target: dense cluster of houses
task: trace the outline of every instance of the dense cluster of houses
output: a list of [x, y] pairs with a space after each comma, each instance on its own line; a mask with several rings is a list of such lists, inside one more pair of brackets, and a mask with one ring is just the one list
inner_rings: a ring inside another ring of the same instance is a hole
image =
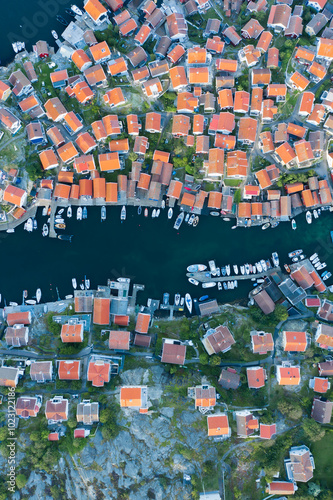
[[[239, 31], [215, 18], [209, 18], [203, 34], [206, 39], [204, 46], [193, 44], [189, 38], [187, 19], [193, 14], [207, 11], [211, 7], [209, 1], [190, 0], [179, 4], [179, 13], [162, 4], [160, 8], [151, 0], [143, 1], [135, 12], [124, 8], [121, 1], [106, 1], [113, 13], [111, 22], [119, 28], [120, 37], [126, 37], [133, 48], [126, 55], [112, 50], [105, 41], [97, 42], [94, 30], [107, 27], [110, 22], [107, 9], [99, 0], [86, 0], [84, 4], [85, 15], [67, 27], [62, 36], [65, 41], [59, 49], [60, 54], [78, 69], [74, 76], [68, 67], [56, 68], [50, 75], [50, 82], [59, 95], [44, 101], [33, 86], [38, 79], [33, 63], [29, 59], [5, 81], [0, 82], [0, 124], [13, 134], [22, 128], [22, 116], [29, 116], [31, 120], [25, 127], [29, 143], [38, 147], [41, 168], [52, 173], [51, 177], [40, 181], [36, 200], [83, 203], [93, 200], [97, 203], [120, 204], [133, 201], [158, 205], [165, 194], [172, 205], [177, 202], [184, 210], [191, 209], [198, 213], [205, 207], [236, 215], [241, 224], [262, 223], [267, 220], [287, 220], [300, 210], [331, 205], [332, 197], [329, 182], [314, 175], [308, 182], [285, 185], [283, 190], [274, 188], [274, 184], [285, 170], [308, 168], [326, 159], [323, 150], [326, 137], [333, 133], [332, 109], [333, 94], [331, 90], [323, 93], [318, 102], [310, 87], [326, 77], [328, 68], [333, 59], [333, 40], [329, 30], [317, 40], [316, 46], [297, 46], [292, 56], [292, 72], [287, 74], [285, 83], [275, 83], [273, 73], [280, 68], [279, 51], [274, 45], [274, 34], [282, 34], [287, 37], [299, 37], [302, 32], [302, 6], [296, 5], [293, 11], [288, 2], [271, 5], [266, 29], [255, 19], [250, 19]], [[120, 83], [123, 78], [142, 91], [145, 98], [152, 102], [171, 89], [177, 94], [172, 120], [171, 135], [182, 140], [186, 146], [195, 148], [195, 155], [202, 160], [201, 178], [214, 184], [214, 190], [194, 189], [197, 184], [187, 176], [184, 183], [174, 178], [173, 157], [162, 149], [153, 152], [152, 164], [145, 165], [145, 156], [149, 148], [149, 140], [143, 133], [161, 134], [165, 124], [165, 114], [155, 111], [118, 117], [121, 113], [125, 114], [131, 96]], [[27, 193], [8, 178], [1, 191], [2, 201], [12, 206], [11, 215], [17, 219], [22, 216], [27, 205]], [[67, 110], [62, 101], [64, 93], [77, 101], [82, 107], [98, 98], [105, 117], [87, 124], [77, 112]], [[283, 104], [295, 90], [303, 93], [289, 119], [277, 120]], [[308, 33], [317, 16], [330, 21], [332, 16], [329, 5], [313, 5], [309, 2], [310, 7], [319, 11], [304, 30]], [[253, 149], [271, 165], [253, 173], [250, 153]], [[47, 58], [50, 53], [47, 43], [39, 40], [34, 47], [36, 60]], [[234, 190], [227, 186], [229, 180], [238, 180], [243, 201], [238, 205], [233, 203]], [[122, 174], [126, 159], [132, 150], [137, 156], [129, 176]], [[269, 8], [266, 1], [248, 3], [248, 13], [265, 11]], [[238, 88], [238, 79], [244, 71], [248, 73], [250, 91]], [[104, 174], [119, 171], [117, 182], [106, 182]], [[225, 7], [227, 13], [237, 12], [241, 3], [233, 2]], [[145, 42], [155, 40], [153, 58], [145, 49]], [[5, 102], [12, 93], [15, 97], [16, 110]], [[224, 55], [235, 46], [234, 55]], [[110, 85], [111, 77], [119, 83]], [[249, 39], [254, 44], [244, 45]]]

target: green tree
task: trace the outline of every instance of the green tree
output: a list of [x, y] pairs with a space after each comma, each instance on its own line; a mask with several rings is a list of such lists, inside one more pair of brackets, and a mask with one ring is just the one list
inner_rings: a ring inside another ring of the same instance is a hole
[[209, 360], [208, 354], [204, 352], [199, 355], [199, 360], [200, 364], [205, 365], [207, 365]]
[[218, 366], [220, 365], [221, 361], [220, 357], [218, 355], [214, 355], [209, 358], [209, 364], [212, 366]]
[[77, 426], [77, 422], [74, 418], [70, 418], [69, 420], [68, 418], [67, 424], [69, 428], [73, 429]]
[[311, 418], [307, 418], [303, 420], [302, 425], [302, 429], [304, 433], [304, 434], [309, 441], [314, 442], [321, 440], [325, 435], [325, 430], [321, 425]]
[[284, 399], [280, 400], [277, 405], [278, 409], [283, 415], [292, 420], [299, 420], [302, 416], [303, 412], [301, 406], [294, 401], [289, 399]]
[[273, 312], [275, 319], [278, 321], [276, 322], [285, 321], [288, 319], [288, 313], [287, 308], [279, 304], [275, 306], [274, 314]]
[[320, 485], [319, 485], [315, 483], [312, 482], [308, 483], [308, 491], [310, 495], [316, 498], [320, 493], [321, 491]]
[[16, 484], [19, 489], [23, 488], [26, 484], [27, 483], [27, 479], [25, 475], [24, 474], [20, 474], [16, 476]]

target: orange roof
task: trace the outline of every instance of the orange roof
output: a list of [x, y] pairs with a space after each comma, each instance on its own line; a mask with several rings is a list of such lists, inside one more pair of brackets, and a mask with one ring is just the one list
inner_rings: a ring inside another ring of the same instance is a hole
[[219, 36], [212, 36], [214, 37], [210, 38], [207, 39], [205, 48], [208, 50], [209, 50], [218, 54], [222, 54], [225, 44], [221, 39]]
[[110, 322], [110, 298], [99, 297], [95, 297], [94, 302], [93, 322], [94, 324], [103, 325], [108, 325]]
[[143, 81], [149, 77], [149, 71], [147, 66], [143, 66], [145, 67], [138, 68], [132, 71], [132, 75], [134, 82], [138, 82]]
[[252, 202], [251, 206], [252, 216], [256, 216], [259, 217], [263, 215], [263, 204], [260, 202]]
[[123, 11], [122, 11], [118, 14], [113, 17], [114, 22], [119, 26], [120, 25], [132, 17], [127, 9]]
[[178, 44], [167, 54], [167, 58], [174, 64], [185, 54], [185, 50], [182, 45]]
[[143, 45], [146, 41], [150, 35], [152, 31], [150, 27], [148, 25], [144, 24], [143, 24], [137, 34], [135, 35], [134, 40], [136, 42], [141, 45]]
[[194, 111], [198, 106], [198, 98], [193, 96], [193, 94], [189, 92], [179, 92], [177, 98], [177, 112], [194, 112]]
[[333, 59], [333, 40], [325, 38], [320, 38], [317, 47], [317, 56], [329, 59]]
[[126, 119], [127, 123], [128, 134], [131, 135], [138, 135], [141, 128], [141, 124], [140, 126], [138, 119], [138, 116], [134, 114], [129, 114], [131, 115], [127, 115]]
[[251, 101], [251, 113], [255, 113], [260, 114], [260, 113], [262, 109], [263, 93], [263, 89], [260, 87], [255, 87], [257, 88], [253, 88], [252, 92]]
[[208, 175], [223, 175], [224, 169], [224, 151], [223, 149], [215, 148], [211, 148], [210, 150], [209, 148], [208, 169]]
[[143, 89], [148, 97], [156, 97], [161, 93], [163, 92], [163, 88], [161, 82], [159, 78], [154, 78], [147, 81], [143, 82]]
[[120, 170], [121, 166], [120, 165], [119, 155], [118, 152], [99, 154], [98, 158], [101, 171], [111, 171]]
[[256, 48], [262, 51], [262, 52], [266, 52], [272, 40], [273, 36], [269, 31], [263, 31], [261, 34], [257, 44]]
[[306, 120], [306, 121], [315, 125], [319, 125], [320, 123], [324, 118], [326, 113], [325, 108], [322, 104], [315, 104], [311, 113]]
[[96, 387], [103, 387], [105, 383], [109, 382], [110, 378], [110, 367], [111, 369], [110, 363], [103, 360], [97, 360], [95, 361], [90, 361], [88, 367], [87, 380], [92, 382], [92, 385]]
[[297, 47], [296, 53], [295, 54], [295, 58], [303, 59], [307, 61], [311, 62], [313, 61], [315, 57], [315, 53], [312, 51], [304, 47]]
[[175, 90], [179, 88], [180, 87], [188, 85], [188, 81], [186, 75], [185, 70], [183, 66], [175, 66], [177, 67], [170, 68], [169, 73], [172, 85], [172, 86]]
[[144, 173], [140, 173], [140, 177], [137, 186], [138, 189], [148, 190], [150, 182], [151, 176], [151, 175]]
[[18, 324], [28, 325], [31, 324], [31, 312], [29, 311], [24, 311], [26, 312], [8, 313], [6, 319], [8, 326], [12, 326]]
[[58, 147], [60, 145], [65, 142], [65, 140], [58, 127], [57, 126], [53, 126], [47, 130], [47, 134], [54, 146]]
[[79, 323], [77, 324], [63, 324], [61, 328], [61, 338], [62, 342], [71, 342], [69, 343], [76, 342], [82, 342], [83, 340], [83, 323]]
[[322, 393], [326, 393], [328, 390], [330, 386], [330, 384], [328, 380], [328, 378], [324, 378], [316, 377], [314, 379], [314, 385], [313, 390], [316, 392]]
[[141, 407], [142, 403], [141, 391], [142, 391], [141, 387], [122, 387], [120, 393], [120, 406], [123, 407]]
[[74, 161], [73, 166], [77, 173], [87, 173], [96, 170], [95, 161], [93, 155], [82, 155], [74, 159]]
[[146, 117], [145, 128], [147, 131], [152, 133], [156, 132], [160, 132], [161, 128], [161, 113], [151, 112], [146, 114]]
[[120, 25], [119, 30], [122, 36], [125, 36], [137, 29], [138, 26], [135, 20], [136, 19], [131, 18], [129, 19]]
[[172, 129], [172, 135], [180, 136], [184, 136], [188, 135], [190, 128], [190, 118], [187, 116], [179, 114], [180, 115], [175, 115], [173, 116]]
[[295, 149], [299, 163], [303, 163], [303, 162], [312, 160], [315, 158], [314, 157], [310, 142], [303, 140], [294, 143]]
[[100, 0], [87, 0], [84, 6], [84, 9], [90, 16], [94, 21], [98, 21], [100, 17], [104, 14], [106, 14], [107, 10], [104, 7], [99, 1]]
[[299, 90], [303, 91], [309, 84], [311, 82], [297, 71], [293, 73], [293, 74], [290, 78], [290, 82]]
[[314, 61], [308, 69], [308, 72], [316, 76], [320, 79], [322, 79], [326, 76], [327, 72], [327, 71], [326, 67], [322, 65], [315, 61]]
[[41, 182], [41, 188], [44, 188], [53, 190], [53, 180], [51, 179], [42, 179]]
[[251, 203], [247, 202], [240, 202], [238, 206], [238, 217], [241, 218], [251, 218]]
[[303, 93], [301, 99], [299, 110], [299, 114], [307, 114], [307, 115], [311, 113], [315, 97], [315, 96], [312, 92], [308, 91]]
[[303, 191], [304, 185], [303, 187], [303, 183], [299, 182], [296, 182], [292, 184], [285, 184], [284, 188], [285, 187], [287, 194], [292, 194], [298, 192]]
[[237, 71], [238, 67], [238, 63], [237, 59], [225, 59], [220, 58], [216, 59], [216, 66], [218, 71], [222, 71], [231, 72], [233, 73]]
[[270, 97], [282, 96], [286, 96], [287, 92], [287, 86], [284, 84], [269, 84], [267, 87], [267, 96]]
[[236, 91], [235, 93], [234, 106], [234, 111], [237, 112], [242, 112], [247, 113], [249, 109], [250, 99], [250, 95], [248, 92], [244, 91]]
[[301, 193], [303, 203], [307, 209], [308, 208], [314, 206], [315, 204], [312, 193], [313, 192], [309, 189], [305, 190], [304, 189]]
[[44, 105], [44, 107], [46, 111], [47, 117], [52, 120], [55, 121], [59, 120], [65, 116], [67, 112], [65, 108], [59, 98], [55, 97], [48, 100]]
[[79, 186], [75, 184], [74, 183], [71, 187], [70, 195], [70, 199], [79, 199]]
[[264, 387], [265, 383], [266, 375], [266, 371], [261, 367], [249, 367], [251, 368], [247, 368], [247, 375], [248, 387], [257, 389], [263, 387]]
[[118, 199], [118, 186], [116, 182], [110, 182], [106, 183], [106, 202], [109, 203], [116, 203]]
[[69, 128], [70, 128], [74, 133], [79, 131], [82, 127], [83, 129], [83, 125], [82, 123], [77, 116], [73, 111], [71, 111], [64, 116], [64, 120]]
[[167, 196], [170, 197], [177, 199], [179, 199], [182, 189], [183, 184], [182, 183], [182, 182], [174, 180], [171, 180], [167, 193]]
[[51, 81], [54, 85], [54, 83], [65, 81], [68, 80], [68, 74], [67, 69], [63, 69], [65, 70], [57, 70], [54, 72], [50, 73], [50, 77]]
[[79, 49], [77, 50], [76, 50], [72, 53], [71, 58], [74, 63], [78, 68], [81, 72], [83, 68], [86, 68], [92, 65], [92, 62], [84, 50], [80, 49]]
[[298, 367], [289, 367], [277, 366], [277, 369], [280, 376], [279, 385], [298, 385], [300, 382], [300, 368]]
[[271, 79], [271, 72], [269, 68], [254, 68], [256, 69], [252, 69], [252, 84], [255, 85], [267, 85], [270, 83]]
[[11, 93], [11, 89], [10, 88], [7, 84], [2, 81], [0, 81], [0, 99], [4, 100], [7, 99], [8, 95]]
[[283, 333], [284, 347], [284, 351], [288, 351], [303, 352], [306, 350], [307, 345], [307, 341], [306, 332], [302, 331], [303, 332], [285, 331]]
[[196, 114], [193, 118], [193, 134], [202, 134], [204, 129], [204, 116], [200, 114]]
[[58, 370], [58, 376], [60, 380], [79, 380], [80, 378], [80, 361], [78, 360], [61, 360], [63, 361], [59, 361]]
[[102, 67], [99, 63], [98, 65], [93, 66], [85, 70], [84, 71], [84, 75], [90, 85], [96, 85], [101, 84], [101, 83], [106, 81], [106, 76]]
[[155, 150], [153, 156], [153, 161], [159, 161], [157, 160], [164, 162], [169, 162], [170, 154], [170, 153], [165, 151]]
[[218, 102], [220, 106], [221, 109], [229, 108], [233, 108], [234, 107], [233, 98], [233, 94], [231, 89], [223, 89], [218, 92]]
[[221, 209], [222, 197], [222, 192], [210, 191], [208, 195], [208, 208]]
[[195, 196], [191, 194], [186, 191], [183, 194], [181, 202], [182, 205], [187, 205], [185, 206], [193, 207], [195, 202]]
[[307, 129], [299, 125], [292, 123], [288, 123], [287, 132], [288, 133], [295, 136], [302, 138], [304, 137], [307, 131]]
[[99, 121], [96, 121], [91, 124], [93, 132], [94, 135], [97, 141], [103, 140], [107, 138], [107, 134], [102, 120], [97, 120]]
[[201, 48], [198, 46], [194, 47], [187, 50], [187, 63], [190, 64], [205, 64], [207, 60], [207, 52], [205, 48]]
[[56, 198], [69, 199], [70, 191], [70, 186], [64, 184], [58, 183], [57, 183], [54, 190], [53, 197]]
[[23, 111], [21, 112], [26, 112], [39, 105], [39, 101], [37, 99], [35, 95], [30, 95], [18, 103], [20, 108]]
[[219, 414], [221, 415], [211, 415], [207, 416], [208, 436], [214, 436], [229, 435], [230, 431], [228, 420], [228, 416], [223, 414]]
[[270, 68], [278, 68], [279, 66], [279, 49], [276, 48], [276, 47], [272, 47], [268, 49], [267, 58], [267, 67]]
[[135, 331], [139, 333], [146, 334], [148, 331], [149, 326], [151, 317], [150, 314], [140, 313], [139, 313], [137, 317], [135, 329]]
[[205, 66], [203, 67], [197, 67], [193, 68], [193, 67], [188, 68], [188, 75], [189, 83], [192, 84], [208, 84], [210, 79], [210, 76], [209, 67]]
[[128, 326], [129, 322], [130, 319], [128, 315], [114, 315], [114, 319], [113, 320], [114, 324], [121, 326]]
[[115, 76], [123, 73], [127, 71], [127, 63], [124, 57], [120, 57], [116, 59], [108, 62], [108, 71], [110, 72], [111, 76]]
[[218, 148], [227, 149], [234, 149], [236, 144], [236, 137], [234, 136], [223, 134], [216, 133], [215, 137], [214, 146]]
[[251, 142], [254, 143], [256, 138], [257, 126], [258, 122], [255, 118], [247, 117], [241, 117], [240, 120], [239, 124], [238, 141], [242, 141], [247, 143]]
[[247, 177], [248, 164], [247, 159], [246, 152], [237, 150], [238, 151], [228, 151], [227, 156], [227, 177]]
[[39, 157], [42, 164], [43, 170], [54, 168], [58, 166], [58, 160], [56, 155], [52, 148], [41, 151], [39, 154]]
[[93, 179], [93, 198], [96, 199], [105, 199], [106, 193], [106, 185], [105, 178], [97, 177]]
[[78, 82], [72, 87], [66, 87], [66, 90], [70, 96], [75, 96], [78, 101], [82, 104], [84, 104], [90, 100], [94, 97], [94, 93], [87, 83], [83, 81], [82, 82]]
[[116, 152], [114, 151], [123, 152], [128, 152], [129, 150], [129, 143], [128, 139], [121, 139], [117, 140], [111, 140], [109, 143], [109, 148], [111, 152]]
[[297, 157], [291, 145], [287, 142], [283, 142], [279, 147], [275, 149], [275, 153], [280, 157], [281, 161], [285, 164], [287, 164]]
[[85, 197], [92, 198], [92, 195], [93, 183], [92, 179], [80, 179], [79, 182], [80, 193], [80, 197]]
[[79, 155], [79, 154], [74, 145], [72, 142], [69, 142], [57, 149], [57, 152], [62, 161], [65, 163], [69, 162]]
[[58, 175], [58, 182], [72, 184], [74, 179], [74, 172], [69, 171], [65, 171], [61, 170]]
[[126, 101], [123, 94], [122, 89], [119, 87], [110, 90], [102, 97], [104, 97], [104, 101], [110, 105], [111, 106], [116, 106], [125, 103]]
[[129, 350], [130, 346], [129, 347], [130, 337], [130, 332], [126, 331], [121, 331], [118, 330], [114, 331], [110, 331], [109, 334], [109, 349], [124, 350]]
[[97, 146], [97, 144], [93, 138], [88, 132], [84, 132], [79, 135], [75, 141], [78, 146], [85, 155]]
[[122, 131], [122, 124], [119, 120], [118, 116], [116, 115], [107, 115], [102, 117], [102, 122], [106, 132], [107, 136], [120, 134]]

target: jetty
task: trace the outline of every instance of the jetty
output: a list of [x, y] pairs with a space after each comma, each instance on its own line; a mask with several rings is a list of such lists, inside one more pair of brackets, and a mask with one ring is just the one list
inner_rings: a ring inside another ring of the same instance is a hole
[[186, 276], [189, 278], [193, 278], [201, 283], [214, 282], [224, 282], [238, 280], [236, 281], [245, 280], [249, 280], [249, 279], [254, 281], [258, 279], [263, 278], [277, 272], [281, 272], [281, 268], [279, 267], [273, 267], [264, 271], [260, 273], [240, 274], [236, 275], [224, 276], [207, 276], [205, 275], [207, 271], [191, 273], [187, 273]]

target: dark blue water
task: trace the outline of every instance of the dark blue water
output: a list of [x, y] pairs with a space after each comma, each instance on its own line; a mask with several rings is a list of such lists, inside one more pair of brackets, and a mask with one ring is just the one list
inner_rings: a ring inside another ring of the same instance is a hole
[[120, 276], [130, 277], [134, 282], [145, 284], [146, 290], [138, 295], [139, 302], [144, 303], [148, 297], [161, 298], [164, 292], [184, 294], [189, 291], [194, 298], [207, 294], [224, 303], [245, 297], [252, 286], [252, 281], [240, 283], [236, 291], [220, 291], [215, 288], [207, 290], [188, 284], [185, 268], [190, 264], [199, 263], [207, 264], [208, 260], [215, 259], [217, 265], [253, 263], [263, 258], [268, 259], [274, 250], [279, 252], [281, 266], [290, 260], [286, 257], [289, 251], [300, 248], [309, 256], [316, 251], [322, 260], [327, 262], [329, 270], [333, 270], [333, 246], [330, 240], [329, 232], [333, 227], [332, 213], [326, 212], [310, 225], [306, 224], [304, 214], [297, 218], [298, 230], [292, 231], [289, 223], [282, 223], [276, 228], [263, 231], [259, 228], [231, 230], [232, 222], [225, 222], [220, 218], [202, 216], [196, 229], [184, 223], [178, 232], [173, 229], [174, 218], [168, 221], [166, 211], [161, 211], [161, 216], [155, 219], [138, 216], [135, 208], [127, 208], [127, 221], [120, 222], [120, 207], [107, 207], [107, 221], [100, 221], [100, 207], [88, 208], [88, 220], [76, 221], [74, 210], [73, 219], [67, 219], [66, 234], [74, 234], [72, 243], [42, 237], [41, 230], [45, 218], [38, 214], [38, 230], [29, 234], [21, 227], [17, 228], [14, 234], [0, 233], [0, 293], [9, 301], [21, 302], [23, 289], [28, 289], [30, 298], [35, 292], [36, 288], [41, 287], [44, 301], [57, 299], [56, 286], [61, 297], [72, 292], [71, 279], [76, 276], [78, 283], [87, 275], [90, 279], [92, 288], [106, 283], [108, 278], [115, 279]]
[[55, 19], [58, 13], [68, 21], [74, 19], [65, 13], [65, 9], [70, 7], [72, 3], [77, 4], [81, 9], [83, 5], [83, 0], [16, 0], [6, 2], [2, 0], [1, 4], [2, 8], [0, 19], [0, 57], [2, 65], [6, 65], [12, 60], [15, 55], [11, 44], [16, 41], [21, 41], [26, 43], [26, 47], [28, 51], [32, 51], [32, 45], [39, 40], [45, 40], [51, 45], [55, 46], [55, 42], [51, 34], [51, 30], [55, 29], [59, 34], [66, 28]]

